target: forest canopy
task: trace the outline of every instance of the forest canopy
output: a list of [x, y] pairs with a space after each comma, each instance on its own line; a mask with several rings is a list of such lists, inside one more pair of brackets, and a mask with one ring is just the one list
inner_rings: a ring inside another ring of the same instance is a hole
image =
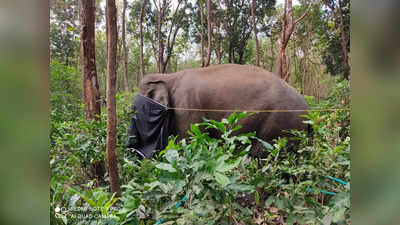
[[[224, 63], [251, 64], [255, 66], [258, 52], [260, 66], [272, 72], [278, 72], [283, 25], [282, 20], [285, 10], [284, 1], [266, 0], [254, 1], [254, 16], [252, 16], [252, 0], [234, 1], [210, 1], [209, 8], [206, 0], [200, 1], [179, 0], [175, 1], [128, 1], [125, 14], [126, 20], [122, 21], [123, 1], [116, 1], [117, 7], [118, 48], [117, 59], [118, 66], [117, 77], [117, 90], [124, 90], [124, 43], [125, 39], [128, 76], [130, 87], [136, 86], [141, 75], [140, 68], [143, 63], [143, 73], [161, 72], [166, 73], [175, 72], [183, 69], [203, 66], [209, 60], [209, 65]], [[291, 82], [310, 95], [317, 95], [316, 90], [307, 90], [307, 83], [317, 82], [317, 77], [328, 74], [347, 78], [349, 73], [350, 30], [350, 1], [323, 0], [319, 1], [296, 1], [292, 8], [293, 15], [287, 9], [288, 15], [286, 27], [290, 29], [290, 21], [300, 19], [295, 25], [285, 49], [287, 65]], [[50, 47], [51, 59], [79, 69], [80, 65], [80, 29], [78, 0], [53, 0], [51, 4], [50, 35]], [[106, 53], [106, 40], [105, 1], [96, 0], [95, 5], [95, 33], [96, 63], [101, 93], [105, 93]], [[122, 35], [123, 25], [126, 31], [125, 38]], [[143, 51], [141, 51], [141, 42], [143, 38]], [[343, 45], [345, 45], [346, 59], [344, 55]]]

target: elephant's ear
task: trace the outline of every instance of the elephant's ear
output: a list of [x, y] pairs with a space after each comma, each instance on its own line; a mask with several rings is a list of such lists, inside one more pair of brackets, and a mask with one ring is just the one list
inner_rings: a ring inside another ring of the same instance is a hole
[[153, 75], [146, 75], [144, 79], [143, 79], [139, 88], [140, 92], [147, 97], [151, 98], [152, 99], [165, 106], [169, 106], [169, 93], [167, 85], [166, 79], [165, 79], [167, 75], [151, 74]]

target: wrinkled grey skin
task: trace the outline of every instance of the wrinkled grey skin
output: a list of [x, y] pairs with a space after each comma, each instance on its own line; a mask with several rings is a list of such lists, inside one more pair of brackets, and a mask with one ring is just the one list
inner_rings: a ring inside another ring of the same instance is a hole
[[[238, 109], [242, 110], [251, 109], [270, 109], [274, 110], [281, 109], [309, 109], [303, 97], [292, 87], [282, 80], [276, 75], [257, 67], [244, 65], [226, 64], [197, 69], [186, 70], [171, 74], [156, 74], [146, 75], [139, 85], [139, 93], [169, 107], [211, 109]], [[267, 113], [261, 113], [243, 118], [240, 123], [244, 126], [239, 132], [248, 132], [255, 131], [257, 136], [263, 140], [271, 142], [271, 140], [280, 136], [285, 136], [284, 130], [295, 129], [307, 129], [306, 124], [302, 123], [303, 119], [298, 116], [306, 112], [269, 112]], [[172, 118], [171, 134], [176, 135], [180, 138], [187, 138], [187, 131], [193, 123], [201, 122], [203, 117], [219, 121], [223, 118], [227, 118], [232, 112], [204, 112], [184, 111], [174, 110]], [[261, 144], [255, 144], [252, 151], [254, 154], [262, 148]]]

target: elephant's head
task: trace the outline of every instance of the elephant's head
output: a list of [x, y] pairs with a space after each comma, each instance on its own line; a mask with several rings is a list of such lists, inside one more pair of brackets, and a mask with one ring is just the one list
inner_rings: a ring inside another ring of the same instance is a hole
[[164, 105], [165, 106], [169, 106], [170, 101], [170, 97], [169, 93], [168, 86], [169, 75], [161, 74], [149, 74], [151, 75], [146, 75], [142, 80], [139, 85], [139, 93], [156, 101]]

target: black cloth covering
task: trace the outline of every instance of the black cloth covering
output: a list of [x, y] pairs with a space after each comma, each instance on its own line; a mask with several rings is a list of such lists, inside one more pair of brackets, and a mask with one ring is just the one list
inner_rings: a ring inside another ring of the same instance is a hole
[[168, 142], [170, 115], [168, 108], [152, 99], [137, 93], [131, 109], [135, 111], [135, 113], [131, 118], [129, 130], [129, 136], [126, 145], [127, 148], [133, 148], [144, 158], [151, 157], [155, 151], [161, 150], [165, 148]]

